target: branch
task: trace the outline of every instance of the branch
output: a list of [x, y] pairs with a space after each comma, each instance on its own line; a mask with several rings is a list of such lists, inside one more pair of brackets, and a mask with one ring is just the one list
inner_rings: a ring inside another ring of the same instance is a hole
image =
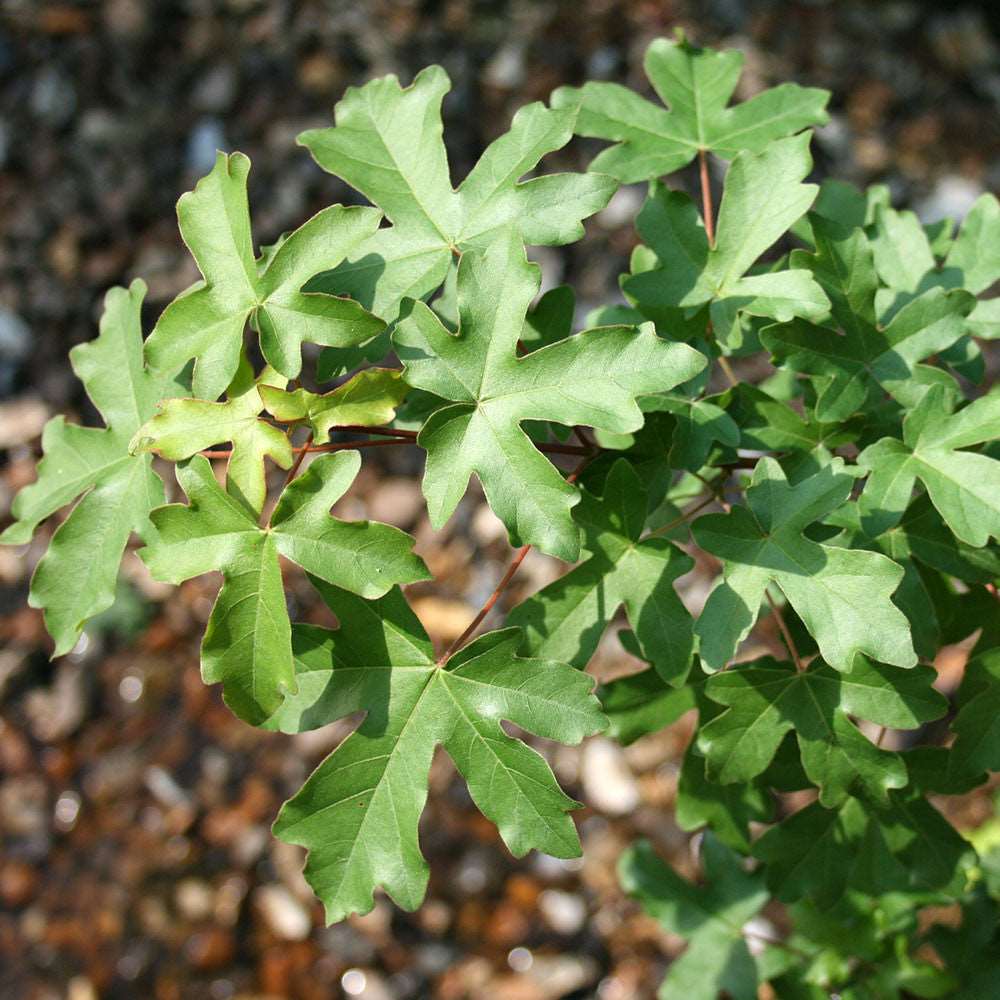
[[[406, 438], [392, 439], [366, 441], [354, 441], [323, 445], [308, 445], [292, 448], [296, 456], [296, 465], [292, 468], [297, 472], [302, 460], [307, 453], [324, 452], [332, 452], [362, 448], [373, 448], [389, 446], [411, 444], [410, 440]], [[208, 459], [224, 459], [232, 456], [231, 450], [205, 450], [198, 453]]]
[[[450, 644], [437, 660], [439, 666], [443, 665], [453, 654], [467, 643], [493, 608], [501, 595], [510, 583], [520, 566], [531, 550], [532, 545], [525, 545], [518, 550], [504, 574], [491, 594], [462, 634]], [[567, 482], [574, 483], [592, 459], [596, 456], [597, 452], [590, 452], [567, 477]]]
[[785, 644], [792, 658], [797, 671], [801, 672], [805, 669], [796, 646], [779, 608], [771, 596], [770, 592], [765, 588], [765, 596], [775, 619]]
[[710, 247], [714, 248], [715, 242], [714, 219], [714, 213], [708, 166], [708, 159], [705, 149], [699, 149], [699, 172], [705, 229]]
[[[394, 444], [412, 444], [416, 442], [417, 432], [383, 427], [367, 427], [352, 425], [346, 425], [335, 429], [344, 432], [380, 435], [389, 439], [382, 441], [363, 441], [341, 442], [319, 445], [309, 444], [293, 447], [292, 451], [297, 454], [319, 452], [327, 452], [364, 447], [376, 447]], [[576, 455], [588, 457], [596, 453], [595, 448], [554, 442], [533, 442], [536, 448], [544, 453], [555, 454]], [[227, 458], [232, 454], [230, 449], [202, 450], [200, 454], [211, 459]]]

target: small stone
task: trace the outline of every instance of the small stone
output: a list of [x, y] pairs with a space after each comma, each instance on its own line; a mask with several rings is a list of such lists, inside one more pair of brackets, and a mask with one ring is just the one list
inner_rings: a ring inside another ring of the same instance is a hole
[[191, 105], [208, 112], [222, 112], [229, 108], [235, 99], [237, 88], [237, 77], [231, 65], [220, 64], [213, 67], [196, 83], [191, 95]]
[[555, 932], [564, 935], [572, 935], [579, 931], [585, 922], [587, 910], [584, 900], [578, 895], [553, 889], [546, 889], [539, 898], [539, 909], [543, 918]]
[[617, 190], [605, 208], [599, 212], [596, 218], [600, 225], [607, 229], [617, 229], [626, 225], [631, 226], [646, 198], [646, 185], [624, 185]]
[[0, 359], [7, 361], [16, 362], [24, 360], [31, 353], [32, 341], [31, 330], [27, 323], [17, 314], [0, 306]]
[[487, 63], [483, 73], [483, 82], [488, 86], [506, 90], [514, 90], [523, 82], [525, 74], [524, 48], [518, 44], [509, 44], [501, 47]]
[[184, 950], [191, 965], [200, 970], [208, 970], [222, 968], [231, 962], [235, 953], [235, 938], [227, 931], [213, 927], [192, 935], [185, 944]]
[[29, 864], [11, 859], [0, 866], [0, 898], [6, 907], [17, 907], [22, 906], [29, 902], [34, 894], [38, 884], [39, 878], [37, 870]]
[[613, 815], [625, 815], [635, 810], [641, 802], [638, 785], [629, 768], [622, 750], [607, 739], [597, 738], [586, 743], [582, 754], [581, 777], [587, 802], [600, 811]]
[[916, 212], [923, 223], [932, 223], [948, 217], [958, 221], [966, 216], [974, 203], [983, 192], [982, 186], [971, 179], [957, 175], [947, 175], [940, 179], [929, 196], [916, 204]]
[[25, 701], [25, 711], [28, 717], [33, 735], [42, 743], [51, 743], [64, 739], [77, 730], [84, 718], [87, 709], [86, 674], [79, 663], [65, 659], [59, 664], [54, 682], [48, 689], [41, 688], [30, 691]]
[[26, 396], [0, 404], [0, 449], [7, 449], [17, 445], [27, 444], [39, 436], [50, 414], [49, 408], [40, 398]]
[[553, 956], [536, 954], [528, 974], [540, 990], [540, 996], [548, 1000], [556, 1000], [581, 990], [595, 981], [599, 972], [597, 963], [589, 957], [572, 955]]
[[221, 121], [213, 117], [207, 117], [197, 121], [188, 138], [185, 163], [186, 169], [198, 175], [206, 174], [214, 167], [217, 151], [224, 149], [227, 145]]
[[0, 827], [9, 834], [16, 836], [30, 837], [44, 834], [48, 826], [47, 789], [45, 783], [40, 777], [29, 775], [9, 778], [0, 785]]
[[411, 602], [413, 609], [425, 627], [429, 635], [434, 639], [447, 642], [456, 639], [471, 622], [475, 614], [475, 610], [463, 601], [446, 599], [433, 596], [416, 598]]
[[299, 941], [308, 937], [312, 928], [312, 920], [306, 909], [282, 886], [275, 884], [261, 887], [254, 894], [254, 902], [270, 930], [278, 937], [284, 940]]
[[183, 917], [190, 921], [194, 922], [207, 919], [212, 913], [215, 905], [215, 895], [210, 885], [202, 880], [191, 878], [187, 878], [180, 881], [176, 888], [174, 897], [177, 908]]
[[45, 123], [54, 127], [58, 127], [72, 120], [77, 104], [77, 97], [75, 88], [71, 80], [63, 76], [61, 72], [53, 67], [48, 67], [39, 74], [31, 91], [28, 102], [30, 111]]
[[381, 481], [373, 492], [368, 502], [368, 515], [370, 519], [390, 523], [405, 529], [412, 525], [424, 509], [424, 498], [417, 480], [400, 477], [390, 477]]

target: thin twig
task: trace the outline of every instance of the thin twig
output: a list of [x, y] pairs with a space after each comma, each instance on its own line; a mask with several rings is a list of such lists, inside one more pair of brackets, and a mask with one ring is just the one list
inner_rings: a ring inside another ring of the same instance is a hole
[[699, 172], [702, 198], [704, 221], [706, 234], [710, 247], [714, 247], [715, 243], [714, 213], [709, 174], [707, 155], [705, 149], [699, 149]]
[[[701, 148], [698, 155], [699, 163], [699, 177], [701, 190], [703, 214], [706, 236], [710, 247], [715, 248], [715, 232], [714, 209], [709, 172], [707, 152]], [[731, 386], [738, 385], [738, 380], [727, 358], [720, 353], [717, 359], [720, 367]], [[709, 322], [708, 332], [710, 337], [713, 333]]]
[[[416, 432], [394, 434], [386, 440], [341, 442], [319, 445], [308, 444], [293, 447], [292, 451], [296, 454], [337, 451], [354, 448], [415, 443]], [[535, 442], [535, 446], [544, 453], [588, 456], [594, 454], [594, 449], [575, 445], [545, 442], [539, 443]], [[200, 452], [204, 457], [218, 459], [231, 457], [231, 450], [225, 449], [205, 450]], [[386, 429], [346, 428], [338, 427], [337, 431], [349, 430], [355, 433], [369, 432], [389, 436], [390, 431]]]
[[359, 433], [416, 439], [418, 435], [417, 431], [381, 426], [349, 425], [337, 425], [336, 430], [344, 432]]
[[[518, 549], [510, 564], [491, 594], [462, 634], [450, 644], [437, 660], [437, 664], [441, 666], [470, 639], [493, 608], [504, 591], [533, 547], [529, 544]], [[567, 483], [574, 483], [590, 461], [596, 456], [597, 452], [590, 451], [567, 477]]]
[[651, 538], [667, 533], [685, 522], [705, 507], [716, 501], [716, 496], [713, 494], [703, 498], [696, 505], [664, 525], [650, 532], [646, 537]]
[[720, 353], [717, 358], [720, 367], [731, 386], [735, 386], [740, 383], [729, 361], [728, 357]]
[[456, 651], [464, 646], [490, 612], [531, 550], [532, 545], [525, 545], [520, 548], [491, 594], [467, 627], [458, 638], [451, 643], [438, 659], [438, 666], [443, 665]]
[[298, 452], [289, 470], [282, 488], [282, 492], [297, 475], [308, 451], [311, 438], [311, 434], [310, 437]]
[[[409, 439], [405, 438], [365, 441], [353, 441], [322, 445], [312, 445], [293, 448], [293, 452], [300, 460], [305, 454], [321, 452], [333, 452], [363, 448], [373, 448], [400, 445], [408, 445], [412, 443]], [[206, 450], [198, 453], [204, 457], [211, 459], [222, 459], [231, 457], [232, 450]]]
[[792, 658], [797, 671], [802, 672], [804, 667], [796, 646], [779, 608], [769, 593], [765, 588], [765, 596], [778, 626], [785, 644]]

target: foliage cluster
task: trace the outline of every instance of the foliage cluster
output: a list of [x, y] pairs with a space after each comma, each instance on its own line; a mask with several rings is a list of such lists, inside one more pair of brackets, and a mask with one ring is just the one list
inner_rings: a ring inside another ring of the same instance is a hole
[[[978, 852], [942, 815], [940, 797], [968, 792], [1000, 766], [1000, 549], [1000, 393], [985, 386], [981, 342], [1000, 336], [1000, 299], [981, 298], [1000, 277], [1000, 203], [984, 195], [957, 229], [892, 208], [886, 189], [811, 182], [810, 128], [825, 123], [827, 93], [786, 84], [731, 106], [742, 56], [694, 48], [683, 39], [652, 43], [644, 67], [658, 101], [597, 81], [523, 108], [456, 189], [448, 171], [440, 106], [451, 84], [441, 67], [427, 68], [405, 89], [392, 75], [346, 92], [331, 125], [299, 137], [319, 165], [357, 189], [374, 207], [332, 205], [258, 253], [251, 232], [245, 155], [220, 153], [214, 169], [177, 203], [180, 229], [203, 278], [169, 304], [143, 339], [143, 282], [108, 292], [98, 338], [70, 355], [105, 427], [49, 422], [36, 482], [19, 493], [4, 543], [26, 543], [38, 524], [72, 503], [35, 571], [29, 601], [42, 609], [58, 655], [71, 651], [87, 621], [111, 605], [120, 559], [134, 534], [151, 575], [170, 584], [218, 571], [223, 581], [202, 642], [202, 674], [247, 723], [296, 734], [363, 710], [365, 717], [279, 812], [274, 835], [309, 849], [306, 876], [333, 922], [369, 910], [379, 887], [408, 910], [421, 905], [429, 874], [417, 839], [432, 754], [442, 745], [512, 853], [579, 854], [573, 809], [542, 755], [500, 725], [571, 745], [602, 731], [627, 744], [694, 711], [699, 719], [679, 776], [675, 821], [701, 836], [702, 881], [687, 882], [640, 842], [620, 860], [622, 886], [689, 946], [669, 968], [663, 996], [752, 998], [766, 981], [779, 997], [984, 997], [996, 989], [999, 866], [984, 840]], [[575, 566], [508, 613], [507, 627], [473, 637], [489, 607], [438, 657], [400, 588], [429, 576], [408, 535], [391, 526], [332, 517], [371, 446], [419, 446], [427, 455], [422, 485], [432, 526], [444, 526], [475, 476], [518, 552], [501, 590], [530, 546]], [[539, 298], [541, 275], [524, 248], [571, 244], [622, 183], [649, 183], [621, 299], [578, 321], [572, 290], [558, 286]], [[335, 630], [289, 621], [280, 558], [301, 566], [337, 619]], [[620, 640], [645, 668], [597, 689], [584, 670], [612, 622], [628, 621]], [[604, 143], [587, 173], [535, 173], [539, 162], [578, 135]], [[966, 640], [971, 655], [953, 704], [935, 687], [934, 657], [944, 645]], [[703, 609], [684, 606], [676, 587], [698, 551], [719, 573]], [[772, 366], [758, 385], [736, 379], [732, 361], [757, 355]], [[153, 456], [172, 462], [187, 502], [169, 504]], [[662, 178], [690, 167], [701, 180], [702, 206]], [[729, 163], [716, 218], [708, 172], [712, 158]], [[322, 346], [314, 375], [302, 379], [303, 344]], [[289, 471], [270, 504], [267, 464]], [[939, 906], [951, 906], [950, 926], [926, 918]], [[754, 931], [763, 910], [779, 934]]]

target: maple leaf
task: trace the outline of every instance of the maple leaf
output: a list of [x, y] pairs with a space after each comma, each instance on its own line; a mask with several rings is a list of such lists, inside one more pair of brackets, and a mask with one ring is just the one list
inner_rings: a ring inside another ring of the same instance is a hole
[[[1000, 279], [1000, 203], [994, 195], [987, 193], [978, 198], [965, 217], [955, 239], [939, 249], [929, 238], [927, 228], [922, 226], [914, 213], [896, 211], [886, 203], [878, 207], [872, 220], [872, 243], [875, 267], [886, 287], [879, 290], [876, 306], [880, 316], [891, 316], [913, 298], [933, 288], [964, 289], [975, 296], [985, 292]], [[1000, 336], [1000, 299], [979, 300], [966, 320], [965, 329], [968, 335], [990, 339]], [[949, 236], [952, 223], [945, 219]], [[936, 259], [939, 255], [944, 258], [940, 265]]]
[[553, 110], [535, 102], [518, 110], [508, 132], [490, 144], [460, 186], [453, 190], [443, 136], [440, 103], [452, 84], [440, 65], [421, 70], [408, 88], [402, 88], [394, 74], [373, 80], [359, 88], [349, 88], [335, 110], [336, 126], [304, 132], [299, 138], [322, 168], [345, 180], [381, 209], [393, 226], [378, 231], [352, 252], [345, 263], [308, 286], [319, 291], [328, 287], [345, 291], [389, 321], [394, 320], [404, 297], [421, 299], [442, 284], [454, 253], [490, 244], [500, 230], [515, 226], [525, 245], [561, 245], [582, 237], [582, 221], [605, 206], [618, 185], [611, 178], [593, 174], [551, 174], [520, 181], [546, 154], [561, 148], [572, 138], [575, 109]]
[[808, 526], [841, 506], [850, 494], [855, 477], [839, 458], [792, 486], [776, 460], [765, 457], [758, 462], [746, 495], [746, 506], [735, 506], [729, 514], [712, 514], [696, 519], [691, 528], [699, 546], [723, 560], [723, 578], [712, 592], [694, 629], [701, 640], [700, 655], [707, 669], [718, 670], [732, 658], [740, 641], [750, 632], [770, 581], [779, 587], [818, 644], [823, 659], [835, 669], [849, 672], [858, 652], [887, 664], [911, 668], [916, 662], [907, 619], [889, 598], [901, 581], [904, 570], [882, 554], [815, 543], [803, 533]]
[[177, 369], [194, 357], [193, 391], [198, 398], [215, 400], [235, 377], [248, 321], [258, 330], [261, 350], [267, 362], [286, 378], [298, 377], [301, 367], [301, 345], [306, 342], [343, 347], [364, 343], [385, 327], [382, 321], [342, 294], [302, 290], [307, 281], [320, 271], [334, 267], [379, 228], [380, 212], [370, 208], [333, 205], [321, 211], [281, 241], [274, 251], [259, 262], [254, 258], [247, 193], [250, 160], [243, 153], [218, 154], [214, 169], [178, 200], [177, 211], [181, 234], [204, 278], [173, 300], [162, 313], [146, 344], [146, 357], [153, 369]]
[[285, 694], [296, 690], [289, 621], [279, 562], [279, 554], [322, 579], [367, 597], [378, 597], [395, 585], [429, 578], [423, 562], [411, 552], [412, 539], [394, 527], [374, 522], [342, 522], [328, 515], [329, 509], [347, 490], [360, 468], [361, 458], [357, 450], [322, 455], [285, 488], [266, 528], [261, 528], [247, 507], [220, 487], [208, 460], [200, 455], [177, 467], [177, 477], [190, 503], [161, 506], [150, 514], [158, 534], [139, 554], [156, 579], [176, 584], [214, 570], [223, 573], [223, 584], [211, 613], [202, 646], [202, 674], [206, 683], [222, 682], [225, 701], [244, 720], [258, 725], [274, 713]]
[[932, 805], [920, 797], [893, 792], [888, 810], [872, 808], [855, 797], [848, 797], [835, 809], [827, 809], [815, 802], [799, 810], [769, 830], [753, 844], [753, 855], [766, 863], [765, 878], [773, 896], [787, 903], [807, 897], [821, 909], [830, 908], [851, 888], [871, 895], [890, 892], [916, 892], [942, 889], [961, 890], [973, 853], [969, 845]]
[[289, 469], [293, 460], [292, 446], [286, 433], [260, 418], [263, 391], [270, 386], [284, 386], [286, 379], [268, 367], [256, 380], [249, 365], [241, 365], [241, 369], [228, 391], [226, 402], [213, 402], [188, 398], [175, 398], [160, 403], [156, 414], [137, 431], [129, 446], [134, 453], [153, 452], [174, 462], [186, 459], [221, 442], [232, 442], [231, 456], [228, 460], [226, 489], [231, 495], [243, 501], [255, 515], [261, 512], [266, 495], [265, 458], [269, 458], [282, 468]]
[[687, 675], [693, 651], [692, 619], [673, 588], [677, 578], [693, 568], [694, 561], [664, 537], [641, 538], [647, 514], [647, 494], [633, 468], [620, 458], [609, 472], [601, 499], [583, 490], [583, 498], [572, 514], [583, 529], [587, 560], [523, 602], [508, 615], [508, 624], [524, 628], [524, 650], [536, 656], [561, 660], [579, 668], [586, 668], [605, 630], [620, 606], [624, 606], [643, 658], [653, 664], [663, 680], [679, 686]]
[[914, 729], [925, 722], [941, 717], [947, 710], [947, 700], [931, 688], [937, 673], [925, 666], [906, 671], [877, 669], [863, 657], [856, 657], [852, 671], [843, 675], [820, 662], [799, 673], [793, 665], [767, 657], [711, 676], [706, 686], [707, 697], [729, 708], [700, 729], [697, 743], [707, 760], [708, 778], [724, 783], [747, 782], [766, 770], [787, 732], [795, 731], [806, 775], [820, 788], [820, 803], [830, 808], [840, 804], [849, 793], [862, 792], [876, 802], [887, 806], [889, 790], [907, 785], [907, 771], [901, 756], [878, 749], [851, 723], [851, 716], [894, 729]]
[[46, 627], [55, 641], [55, 656], [69, 652], [76, 643], [86, 621], [113, 605], [120, 560], [133, 531], [147, 540], [153, 535], [148, 511], [164, 500], [163, 483], [152, 469], [150, 456], [132, 456], [128, 447], [131, 436], [150, 415], [161, 398], [185, 391], [181, 378], [157, 376], [143, 368], [141, 307], [147, 286], [138, 279], [128, 289], [116, 287], [106, 293], [99, 335], [94, 341], [73, 348], [70, 355], [72, 367], [107, 426], [103, 429], [67, 424], [60, 415], [47, 422], [41, 439], [44, 456], [38, 464], [36, 481], [20, 490], [11, 507], [15, 520], [0, 537], [3, 544], [21, 544], [30, 540], [38, 524], [66, 505], [82, 497], [55, 533], [33, 576], [28, 603], [44, 610]]
[[623, 280], [623, 290], [643, 312], [654, 317], [661, 310], [682, 309], [689, 314], [707, 305], [716, 336], [735, 347], [740, 341], [738, 317], [741, 313], [787, 321], [796, 316], [820, 321], [829, 311], [829, 301], [809, 270], [801, 267], [753, 274], [747, 273], [762, 254], [787, 232], [789, 226], [806, 212], [816, 197], [817, 185], [801, 183], [812, 167], [808, 133], [775, 142], [760, 154], [739, 154], [727, 173], [714, 246], [710, 245], [699, 213], [689, 196], [655, 184], [637, 219], [637, 230], [657, 258], [657, 266], [647, 267]]
[[375, 601], [363, 601], [342, 590], [314, 581], [341, 625], [334, 631], [304, 624], [293, 627], [297, 694], [288, 698], [268, 726], [288, 733], [313, 729], [364, 709], [365, 719], [317, 768], [300, 791], [283, 806], [273, 828], [277, 837], [310, 850], [304, 874], [333, 921], [372, 909], [374, 889], [381, 886], [401, 907], [411, 910], [421, 905], [429, 873], [418, 843], [418, 822], [428, 793], [428, 773], [436, 745], [442, 745], [465, 779], [477, 808], [495, 824], [511, 852], [518, 858], [533, 848], [561, 858], [579, 856], [579, 840], [568, 812], [578, 806], [560, 790], [544, 758], [500, 727], [505, 719], [538, 736], [574, 745], [605, 725], [588, 676], [562, 663], [516, 656], [521, 634], [513, 628], [482, 635], [439, 666], [427, 635], [398, 589]]
[[626, 849], [619, 860], [618, 871], [623, 890], [639, 900], [643, 910], [688, 943], [683, 953], [672, 962], [658, 994], [663, 999], [682, 996], [691, 1000], [716, 1000], [721, 992], [735, 1000], [756, 1000], [759, 971], [743, 936], [743, 927], [758, 913], [770, 898], [761, 873], [747, 873], [741, 858], [708, 832], [702, 842], [703, 884], [694, 884], [683, 878], [657, 856], [648, 841], [641, 840]]
[[862, 229], [850, 230], [815, 215], [810, 223], [817, 248], [815, 255], [796, 250], [791, 256], [790, 266], [809, 268], [830, 299], [832, 319], [842, 333], [800, 320], [768, 327], [761, 335], [762, 344], [773, 354], [775, 363], [786, 364], [794, 370], [817, 376], [816, 418], [825, 422], [843, 421], [863, 406], [879, 387], [911, 406], [923, 390], [921, 382], [937, 375], [923, 367], [918, 373], [916, 363], [953, 345], [963, 334], [966, 319], [976, 302], [966, 291], [932, 288], [909, 302], [883, 327], [877, 322], [875, 299], [879, 287], [869, 243]]
[[932, 386], [903, 418], [903, 440], [885, 437], [868, 447], [858, 456], [858, 464], [870, 473], [859, 502], [862, 526], [873, 538], [898, 524], [911, 499], [916, 479], [923, 483], [933, 505], [958, 539], [977, 548], [986, 545], [990, 537], [1000, 537], [1000, 460], [963, 449], [1000, 438], [1000, 392], [994, 391], [953, 412], [953, 399], [943, 386]]
[[782, 137], [828, 121], [825, 109], [830, 92], [787, 83], [765, 91], [733, 107], [728, 107], [741, 73], [744, 57], [740, 52], [696, 48], [681, 37], [676, 43], [662, 37], [651, 42], [644, 57], [645, 74], [666, 108], [660, 107], [620, 84], [589, 81], [582, 88], [560, 87], [552, 96], [553, 107], [579, 107], [576, 134], [616, 143], [593, 160], [589, 169], [612, 175], [625, 184], [648, 180], [682, 169], [703, 150], [730, 159], [742, 151], [760, 152]]
[[705, 357], [686, 345], [669, 343], [657, 338], [652, 328], [608, 327], [584, 331], [519, 358], [515, 350], [528, 307], [539, 286], [538, 268], [526, 261], [520, 238], [512, 232], [505, 239], [497, 238], [486, 251], [466, 251], [459, 266], [457, 294], [460, 317], [458, 333], [452, 334], [423, 302], [414, 302], [393, 334], [408, 384], [452, 402], [436, 411], [424, 422], [417, 442], [428, 451], [423, 486], [432, 526], [443, 526], [458, 504], [473, 472], [479, 477], [489, 504], [507, 528], [513, 545], [530, 544], [571, 562], [579, 553], [579, 530], [569, 513], [580, 495], [534, 446], [519, 424], [527, 420], [547, 420], [570, 426], [585, 425], [619, 433], [637, 430], [644, 420], [635, 398], [668, 389], [691, 378], [706, 365]]
[[[607, 735], [623, 745], [628, 745], [642, 737], [661, 730], [695, 706], [694, 696], [690, 686], [673, 687], [665, 683], [654, 669], [647, 669], [618, 678], [598, 688], [598, 696], [609, 722]], [[634, 639], [625, 640], [632, 633], [621, 633], [623, 644], [638, 655], [638, 646]]]
[[409, 388], [397, 370], [374, 368], [359, 372], [332, 391], [324, 394], [317, 394], [301, 388], [289, 392], [281, 387], [262, 386], [261, 393], [264, 406], [278, 420], [287, 423], [306, 421], [312, 431], [312, 438], [318, 445], [328, 441], [332, 428], [347, 425], [376, 426], [389, 423], [394, 419], [396, 409], [405, 397]]
[[921, 790], [950, 794], [961, 794], [983, 782], [989, 773], [1000, 769], [1000, 649], [994, 647], [979, 653], [967, 662], [956, 699], [957, 711], [950, 727], [956, 738], [947, 751], [942, 747], [921, 747], [916, 750]]

